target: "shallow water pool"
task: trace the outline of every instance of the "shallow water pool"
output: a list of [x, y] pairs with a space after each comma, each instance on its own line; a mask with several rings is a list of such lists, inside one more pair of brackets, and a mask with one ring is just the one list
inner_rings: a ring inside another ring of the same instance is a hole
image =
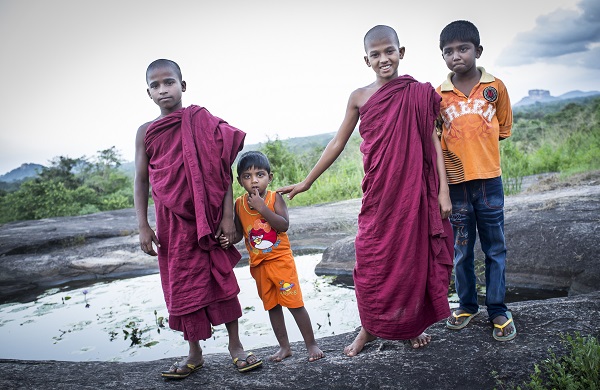
[[[86, 287], [71, 290], [57, 289], [48, 290], [34, 302], [0, 304], [0, 358], [25, 360], [110, 361], [143, 361], [187, 355], [188, 347], [180, 332], [172, 331], [165, 320], [168, 316], [160, 285], [159, 274], [129, 279], [97, 283]], [[332, 284], [329, 277], [316, 276], [314, 270], [321, 258], [321, 254], [295, 257], [305, 304], [317, 338], [354, 330], [360, 323], [353, 289]], [[244, 314], [239, 320], [241, 341], [247, 350], [277, 344], [270, 325], [268, 314], [263, 308], [247, 265], [234, 269], [241, 291], [239, 298]], [[213, 337], [200, 343], [206, 353], [227, 352], [227, 334], [224, 324], [214, 328]], [[302, 337], [289, 311], [284, 309], [288, 333], [290, 341], [301, 341]]]

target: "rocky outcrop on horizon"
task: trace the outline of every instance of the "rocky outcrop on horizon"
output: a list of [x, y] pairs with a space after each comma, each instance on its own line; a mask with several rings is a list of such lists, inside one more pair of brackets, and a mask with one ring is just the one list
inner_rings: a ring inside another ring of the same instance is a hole
[[548, 90], [538, 89], [528, 90], [528, 95], [517, 102], [512, 107], [519, 107], [526, 106], [538, 103], [549, 103], [561, 101], [566, 100], [582, 98], [600, 95], [600, 91], [581, 91], [577, 90], [568, 92], [558, 96], [552, 96]]

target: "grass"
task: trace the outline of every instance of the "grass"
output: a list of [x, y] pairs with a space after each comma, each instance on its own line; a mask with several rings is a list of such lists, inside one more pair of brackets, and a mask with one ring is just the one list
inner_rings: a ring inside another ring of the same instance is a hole
[[[597, 337], [591, 336], [583, 336], [577, 332], [572, 334], [561, 334], [561, 342], [567, 351], [561, 356], [549, 349], [549, 357], [538, 364], [534, 364], [534, 373], [530, 376], [529, 381], [517, 386], [511, 385], [506, 386], [502, 381], [497, 380], [497, 385], [499, 389], [536, 390], [600, 390], [600, 345]], [[493, 377], [497, 374], [493, 372]]]
[[513, 125], [513, 134], [511, 138], [501, 142], [501, 161], [506, 194], [519, 193], [523, 176], [552, 172], [559, 172], [563, 178], [576, 174], [600, 169], [600, 97], [576, 103], [570, 103], [555, 111], [542, 114], [534, 112], [516, 113]]
[[[512, 136], [500, 143], [501, 161], [505, 194], [510, 195], [521, 191], [523, 177], [548, 172], [558, 172], [564, 178], [580, 173], [600, 170], [600, 98], [580, 100], [562, 105], [544, 105], [515, 110]], [[65, 184], [56, 180], [43, 182], [34, 187], [31, 183], [23, 183], [17, 191], [0, 190], [0, 223], [16, 220], [31, 219], [62, 215], [75, 215], [121, 208], [131, 206], [133, 201], [133, 190], [126, 177], [114, 175], [101, 180], [97, 177], [89, 183], [96, 186], [101, 182], [104, 190], [98, 195], [87, 185], [65, 191]], [[313, 185], [310, 191], [301, 194], [288, 203], [289, 207], [304, 206], [362, 197], [361, 182], [363, 177], [362, 156], [359, 149], [361, 140], [356, 130], [342, 154], [333, 164]], [[286, 141], [272, 140], [259, 147], [271, 160], [274, 179], [271, 190], [303, 180], [318, 160], [324, 148], [324, 139], [332, 135], [323, 135], [323, 137], [302, 147], [301, 138]], [[67, 164], [68, 175], [73, 176], [69, 162], [74, 164], [78, 161], [60, 156], [51, 171], [63, 172], [62, 165]], [[234, 196], [241, 196], [243, 189], [234, 181]], [[115, 153], [110, 148], [102, 153]], [[108, 156], [115, 159], [119, 156]]]
[[[515, 110], [512, 136], [500, 143], [501, 163], [505, 195], [520, 193], [524, 176], [557, 171], [563, 179], [579, 173], [600, 170], [600, 98], [587, 99], [562, 105]], [[362, 157], [359, 149], [361, 140], [358, 135], [354, 133], [342, 154], [336, 161], [313, 185], [310, 190], [296, 197], [289, 203], [289, 207], [302, 206], [331, 202], [361, 197], [362, 193], [360, 185], [363, 176]], [[293, 150], [285, 141], [274, 140], [268, 142], [260, 148], [270, 157], [273, 166], [274, 178], [271, 189], [299, 182], [305, 177], [320, 157], [323, 147], [317, 146], [300, 153], [297, 148]], [[243, 192], [236, 184], [234, 191], [238, 196]]]

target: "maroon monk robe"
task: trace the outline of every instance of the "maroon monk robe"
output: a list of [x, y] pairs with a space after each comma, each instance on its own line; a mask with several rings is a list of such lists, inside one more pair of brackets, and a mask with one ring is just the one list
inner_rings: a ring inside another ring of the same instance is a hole
[[156, 210], [157, 237], [161, 245], [158, 249], [158, 260], [164, 296], [169, 314], [178, 316], [191, 313], [213, 303], [236, 297], [240, 291], [233, 269], [242, 256], [234, 247], [224, 251], [214, 237], [222, 217], [222, 204], [225, 194], [232, 182], [231, 167], [238, 152], [242, 149], [245, 133], [231, 126], [221, 119], [212, 115], [204, 108], [191, 105], [154, 122], [148, 127], [145, 139], [146, 151], [149, 157], [148, 171]]
[[391, 340], [405, 340], [417, 337], [429, 326], [450, 315], [447, 294], [452, 267], [453, 240], [451, 225], [447, 219], [442, 221], [438, 201], [439, 184], [436, 166], [436, 153], [432, 139], [434, 121], [438, 114], [440, 98], [429, 83], [420, 83], [409, 76], [401, 76], [385, 84], [360, 109], [360, 133], [363, 139], [361, 146], [365, 174], [362, 184], [363, 195], [362, 206], [358, 219], [358, 230], [355, 242], [356, 260], [354, 271], [355, 290], [362, 326], [372, 335]]

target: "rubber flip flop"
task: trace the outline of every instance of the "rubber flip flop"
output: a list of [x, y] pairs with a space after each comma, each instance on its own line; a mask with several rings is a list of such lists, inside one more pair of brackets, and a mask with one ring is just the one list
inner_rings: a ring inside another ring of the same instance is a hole
[[456, 314], [456, 312], [453, 312], [452, 315], [455, 319], [466, 317], [465, 318], [460, 324], [455, 324], [451, 323], [448, 319], [446, 322], [446, 327], [449, 329], [455, 330], [459, 330], [467, 326], [471, 320], [472, 319], [480, 313], [480, 312], [479, 308], [476, 313], [467, 313], [467, 312], [459, 314]]
[[[247, 372], [255, 369], [262, 365], [263, 363], [261, 359], [259, 359], [255, 362], [251, 364], [247, 361], [250, 356], [254, 356], [253, 352], [248, 352], [248, 353], [245, 359], [235, 358], [233, 360], [233, 365], [237, 368], [238, 372]], [[245, 361], [246, 365], [239, 367], [237, 364], [238, 361]]]
[[[171, 367], [169, 371], [165, 371], [161, 372], [161, 377], [169, 379], [182, 379], [188, 377], [192, 373], [202, 368], [202, 364], [199, 365], [187, 364], [184, 366], [180, 366], [176, 361]], [[190, 371], [182, 372], [177, 372], [178, 369], [188, 368]]]
[[[506, 312], [505, 315], [507, 317], [507, 321], [503, 324], [502, 325], [494, 324], [494, 328], [492, 333], [494, 338], [498, 341], [507, 341], [511, 340], [515, 338], [517, 334], [517, 330], [515, 325], [514, 324], [512, 316], [511, 312]], [[510, 324], [511, 323], [513, 323], [513, 325], [514, 331], [511, 333], [505, 336], [499, 336], [496, 334], [496, 330], [499, 329], [503, 331], [504, 328]]]

